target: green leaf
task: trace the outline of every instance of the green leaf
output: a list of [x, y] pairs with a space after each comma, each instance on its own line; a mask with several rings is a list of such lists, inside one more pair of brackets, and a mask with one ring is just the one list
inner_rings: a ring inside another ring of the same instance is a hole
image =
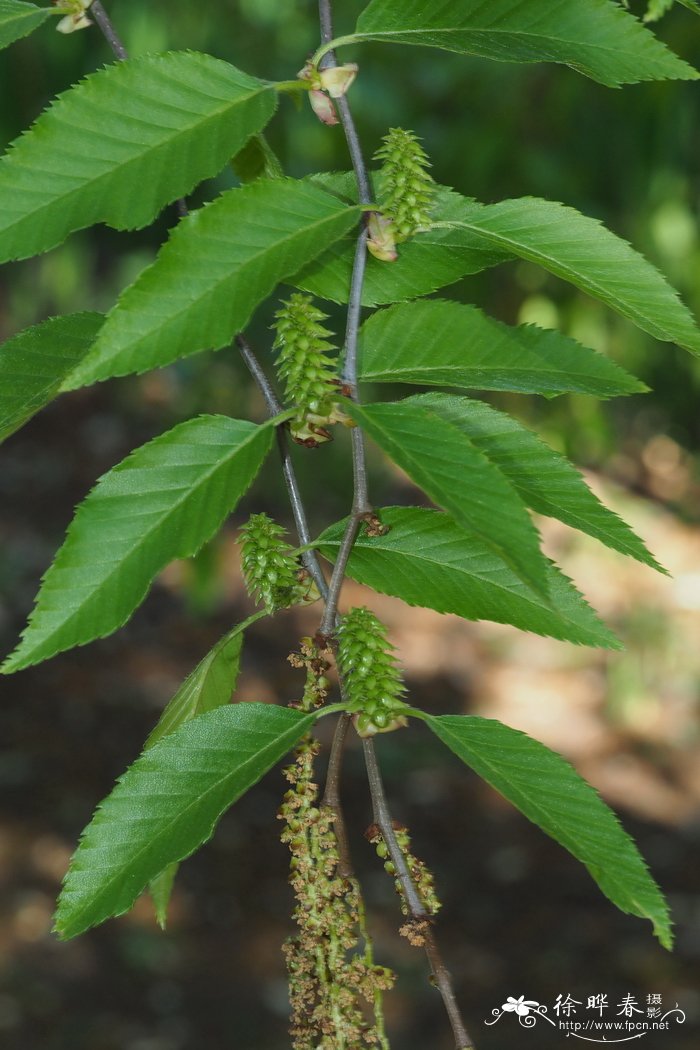
[[465, 243], [472, 248], [503, 252], [503, 261], [510, 257], [519, 257], [537, 264], [606, 304], [658, 339], [675, 342], [696, 354], [700, 354], [700, 333], [691, 314], [658, 271], [624, 241], [613, 234], [597, 221], [561, 204], [534, 198], [510, 200], [491, 205], [479, 205], [465, 198], [461, 217], [451, 219], [450, 223], [464, 234], [473, 234]]
[[62, 939], [69, 939], [112, 916], [124, 914], [146, 886], [169, 865], [183, 860], [210, 838], [221, 815], [295, 745], [317, 717], [272, 705], [244, 703], [217, 709], [184, 724], [145, 753], [125, 772], [86, 828], [65, 879], [56, 914], [56, 929]]
[[173, 862], [166, 867], [149, 881], [148, 888], [153, 904], [157, 923], [164, 932], [167, 926], [168, 910], [172, 893], [179, 868], [179, 862]]
[[458, 524], [479, 536], [524, 582], [543, 595], [547, 595], [546, 561], [539, 548], [539, 536], [522, 501], [507, 479], [458, 427], [421, 405], [413, 398], [399, 403], [363, 405], [348, 404], [348, 411], [382, 449], [431, 499], [450, 513]]
[[538, 513], [555, 518], [599, 540], [604, 545], [665, 573], [641, 540], [621, 518], [602, 504], [590, 490], [577, 470], [565, 457], [552, 450], [538, 437], [508, 415], [474, 399], [435, 393], [410, 398], [413, 403], [422, 405], [460, 429], [470, 440], [509, 480], [527, 506]]
[[263, 134], [253, 136], [231, 161], [231, 167], [244, 185], [262, 178], [284, 178], [284, 173], [281, 163]]
[[237, 625], [220, 640], [189, 675], [166, 707], [161, 717], [146, 741], [144, 751], [153, 746], [162, 738], [175, 730], [184, 722], [229, 703], [236, 686], [239, 670], [244, 631], [253, 623], [267, 615], [265, 611], [259, 611]]
[[308, 181], [285, 179], [263, 179], [243, 188], [231, 190], [179, 223], [156, 259], [122, 295], [106, 321], [92, 352], [82, 367], [70, 377], [71, 388], [116, 376], [160, 367], [182, 357], [204, 350], [221, 348], [246, 326], [258, 304], [268, 297], [274, 287], [357, 223], [360, 211]]
[[72, 232], [103, 222], [121, 231], [148, 225], [165, 205], [187, 194], [204, 179], [216, 175], [251, 136], [265, 126], [276, 108], [275, 88], [207, 55], [191, 52], [176, 52], [164, 55], [140, 57], [106, 67], [60, 96], [0, 161], [0, 262], [26, 258], [57, 246]]
[[[148, 750], [187, 721], [228, 704], [235, 690], [239, 673], [243, 634], [247, 627], [267, 614], [263, 611], [256, 613], [234, 628], [218, 642], [191, 673], [167, 706], [154, 729], [146, 740], [144, 751]], [[169, 902], [179, 866], [177, 862], [169, 865], [149, 882], [149, 890], [154, 906], [158, 923], [162, 930], [166, 928]]]
[[397, 305], [374, 314], [363, 325], [360, 334], [360, 379], [375, 383], [401, 383], [538, 393], [550, 396], [567, 392], [588, 393], [602, 398], [645, 391], [647, 387], [604, 356], [555, 331], [543, 330], [531, 325], [512, 327], [488, 317], [475, 307], [445, 300], [429, 300]]
[[677, 0], [678, 4], [679, 3], [688, 10], [696, 14], [700, 15], [700, 6], [697, 2], [697, 0]]
[[668, 906], [631, 837], [624, 831], [615, 815], [590, 785], [559, 755], [525, 734], [493, 720], [476, 717], [424, 715], [427, 725], [460, 759], [507, 799], [528, 818], [583, 863], [603, 893], [623, 912], [650, 920], [661, 944], [669, 950], [672, 946], [672, 932]]
[[154, 577], [171, 560], [191, 556], [211, 538], [251, 484], [271, 446], [276, 419], [261, 426], [221, 416], [203, 416], [181, 424], [136, 450], [103, 477], [77, 510], [64, 543], [43, 580], [36, 605], [19, 646], [0, 668], [6, 674], [40, 662], [59, 652], [110, 634], [124, 623], [146, 595]]
[[[466, 275], [477, 273], [508, 258], [500, 248], [495, 250], [473, 245], [473, 237], [447, 224], [418, 234], [409, 241], [400, 245], [398, 260], [392, 263], [380, 262], [372, 256], [368, 256], [362, 299], [363, 306], [374, 306], [397, 302], [425, 295], [453, 283]], [[347, 304], [354, 258], [356, 237], [347, 236], [337, 242], [294, 277], [293, 283], [300, 288], [320, 297], [342, 304]], [[437, 187], [433, 213], [434, 221], [449, 224], [453, 218], [459, 220], [465, 198], [445, 187]], [[357, 202], [357, 192], [352, 174], [343, 173], [314, 178], [314, 181], [352, 203]]]
[[340, 39], [336, 44], [367, 40], [428, 46], [508, 62], [529, 62], [549, 61], [564, 64], [609, 87], [646, 80], [697, 79], [698, 73], [671, 52], [634, 18], [609, 0], [493, 0], [373, 0], [359, 16], [354, 36]]
[[104, 319], [102, 315], [93, 312], [52, 318], [19, 333], [0, 346], [0, 442], [16, 431], [57, 395], [64, 380], [90, 350]]
[[52, 15], [51, 8], [40, 8], [31, 3], [19, 2], [19, 0], [0, 0], [0, 49], [4, 48], [19, 39], [31, 33]]
[[[442, 613], [452, 613], [469, 620], [488, 620], [511, 625], [523, 630], [577, 644], [614, 650], [622, 648], [618, 640], [598, 619], [580, 594], [554, 565], [548, 564], [549, 602], [545, 601], [529, 588], [477, 536], [462, 529], [446, 513], [413, 507], [391, 507], [380, 510], [381, 520], [390, 530], [382, 537], [360, 536], [353, 547], [348, 566], [349, 577], [381, 593], [398, 597], [410, 605], [427, 607]], [[324, 556], [333, 560], [339, 550], [345, 521], [328, 528], [316, 542]]]

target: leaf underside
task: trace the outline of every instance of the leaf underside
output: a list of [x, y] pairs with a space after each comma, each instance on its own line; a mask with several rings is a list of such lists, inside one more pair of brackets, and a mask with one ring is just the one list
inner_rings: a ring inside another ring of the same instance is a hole
[[174, 52], [166, 55], [146, 56], [111, 65], [91, 75], [56, 100], [0, 161], [0, 262], [26, 258], [58, 246], [70, 233], [101, 222], [120, 230], [137, 229], [150, 223], [164, 206], [187, 194], [203, 180], [216, 175], [253, 134], [263, 128], [275, 111], [275, 88], [205, 54], [190, 52]]
[[610, 0], [503, 0], [373, 0], [357, 19], [356, 34], [360, 39], [437, 47], [451, 51], [509, 62], [531, 62], [548, 61], [565, 64], [603, 84], [612, 87], [646, 80], [697, 79], [697, 72], [671, 52], [634, 18]]
[[274, 432], [272, 422], [262, 426], [221, 416], [203, 416], [181, 424], [135, 451], [102, 478], [77, 510], [64, 543], [44, 577], [37, 602], [19, 646], [0, 668], [6, 674], [40, 662], [59, 652], [110, 634], [126, 621], [145, 596], [154, 577], [170, 560], [192, 556], [217, 530], [251, 484], [269, 450]]
[[529, 586], [542, 595], [547, 596], [546, 560], [539, 549], [539, 536], [522, 500], [505, 476], [474, 444], [465, 433], [448, 420], [425, 408], [414, 398], [397, 403], [382, 403], [360, 406], [349, 404], [348, 410], [355, 420], [382, 449], [434, 502], [448, 511], [458, 524], [475, 534]]
[[[144, 744], [144, 751], [148, 750], [183, 724], [194, 718], [228, 704], [235, 690], [239, 673], [244, 630], [251, 624], [267, 614], [263, 611], [254, 614], [242, 623], [237, 625], [220, 640], [189, 675], [166, 707], [161, 717]], [[166, 929], [168, 908], [179, 865], [178, 861], [170, 864], [149, 882], [149, 889], [159, 926]]]
[[17, 334], [0, 346], [0, 442], [16, 431], [55, 397], [66, 378], [90, 350], [104, 319], [102, 315], [93, 312], [52, 318]]
[[244, 632], [252, 624], [266, 615], [265, 611], [260, 611], [238, 624], [217, 643], [188, 676], [166, 707], [144, 746], [144, 750], [153, 746], [161, 739], [175, 730], [184, 722], [230, 702], [238, 678]]
[[597, 539], [605, 545], [660, 571], [665, 572], [626, 522], [602, 504], [589, 488], [577, 470], [567, 459], [551, 449], [538, 437], [511, 417], [479, 401], [434, 392], [409, 399], [412, 403], [423, 405], [459, 428], [509, 480], [527, 506], [536, 512], [554, 518]]
[[221, 348], [246, 326], [258, 304], [265, 300], [279, 283], [357, 224], [361, 211], [307, 180], [261, 179], [248, 186], [228, 191], [178, 224], [152, 264], [123, 293], [108, 317], [90, 356], [70, 378], [70, 389], [128, 373], [141, 373], [203, 350]]
[[20, 2], [20, 0], [0, 0], [0, 49], [5, 48], [17, 40], [28, 35], [50, 18], [52, 13], [50, 8], [41, 8], [29, 3]]
[[125, 913], [147, 885], [170, 865], [186, 858], [210, 838], [221, 815], [291, 749], [317, 717], [266, 704], [243, 703], [222, 707], [187, 722], [141, 755], [120, 779], [112, 792], [102, 803], [82, 837], [67, 874], [58, 905], [55, 928], [62, 939], [69, 939], [110, 917]]
[[[427, 607], [442, 613], [452, 613], [469, 620], [489, 620], [572, 643], [619, 651], [622, 646], [569, 581], [552, 563], [547, 566], [549, 603], [527, 587], [503, 561], [476, 536], [459, 527], [449, 515], [438, 511], [413, 507], [388, 507], [379, 511], [382, 523], [390, 528], [385, 536], [371, 538], [360, 534], [350, 556], [347, 573], [351, 578], [381, 593], [400, 598], [409, 605]], [[332, 560], [337, 556], [345, 524], [340, 522], [325, 530], [316, 542], [324, 556]]]
[[604, 894], [623, 912], [651, 920], [660, 943], [669, 950], [672, 945], [672, 928], [667, 905], [634, 842], [621, 826], [617, 818], [592, 787], [559, 755], [525, 734], [493, 720], [476, 717], [426, 715], [425, 720], [430, 728], [457, 756], [543, 830], [583, 863]]
[[569, 392], [585, 393], [604, 398], [647, 391], [647, 387], [606, 357], [555, 331], [541, 329], [533, 325], [509, 326], [486, 315], [474, 306], [443, 300], [427, 300], [410, 303], [401, 303], [373, 314], [361, 327], [359, 345], [359, 370], [361, 380], [376, 383], [402, 383], [544, 394], [549, 397]]

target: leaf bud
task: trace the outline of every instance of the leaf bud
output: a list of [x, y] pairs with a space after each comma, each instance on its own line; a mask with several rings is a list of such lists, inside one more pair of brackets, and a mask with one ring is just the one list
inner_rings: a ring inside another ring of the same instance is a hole
[[87, 28], [93, 24], [92, 20], [88, 18], [86, 13], [91, 4], [92, 0], [54, 0], [55, 5], [64, 16], [56, 26], [56, 30], [63, 34], [69, 34], [79, 30]]
[[334, 99], [344, 96], [352, 85], [358, 73], [358, 66], [354, 62], [343, 65], [326, 68], [320, 71], [319, 76], [321, 87]]
[[368, 219], [368, 234], [367, 247], [370, 253], [380, 261], [389, 262], [396, 261], [397, 255], [394, 225], [391, 219], [384, 215], [377, 212], [371, 212]]

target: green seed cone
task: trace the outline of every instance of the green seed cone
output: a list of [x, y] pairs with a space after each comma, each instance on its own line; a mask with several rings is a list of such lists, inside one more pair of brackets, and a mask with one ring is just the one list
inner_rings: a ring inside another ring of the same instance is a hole
[[428, 172], [430, 162], [415, 133], [399, 128], [392, 128], [384, 138], [382, 145], [375, 155], [375, 159], [382, 162], [381, 170], [382, 192], [380, 202], [382, 214], [392, 221], [395, 242], [399, 243], [408, 239], [421, 229], [429, 225], [431, 209], [436, 185]]
[[360, 735], [368, 736], [380, 732], [387, 732], [406, 724], [401, 712], [405, 705], [403, 700], [406, 690], [393, 652], [394, 648], [387, 638], [387, 627], [367, 608], [353, 608], [342, 620], [339, 630], [337, 660], [339, 669], [345, 680], [349, 710], [356, 713], [356, 726]]
[[342, 422], [350, 426], [352, 422], [336, 403], [340, 384], [337, 373], [337, 361], [329, 356], [336, 349], [328, 338], [332, 333], [321, 324], [328, 317], [314, 306], [311, 297], [295, 292], [276, 314], [274, 349], [279, 350], [278, 373], [285, 386], [285, 395], [288, 406], [296, 408], [296, 413], [290, 424], [292, 436], [299, 443], [314, 445], [330, 440], [331, 435], [326, 428], [336, 422]]
[[295, 604], [316, 600], [319, 596], [316, 587], [300, 565], [292, 547], [284, 541], [285, 530], [262, 512], [251, 516], [242, 531], [242, 569], [248, 592], [255, 600], [261, 602], [269, 613]]

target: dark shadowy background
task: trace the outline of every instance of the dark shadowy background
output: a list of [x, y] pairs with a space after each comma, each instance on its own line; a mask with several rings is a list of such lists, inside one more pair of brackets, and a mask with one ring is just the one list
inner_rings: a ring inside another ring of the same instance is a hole
[[[673, 956], [656, 946], [647, 924], [621, 915], [601, 897], [583, 868], [465, 770], [419, 727], [378, 741], [396, 815], [411, 825], [416, 850], [434, 868], [445, 905], [438, 932], [479, 1050], [561, 1047], [563, 1034], [518, 1029], [512, 1014], [489, 1028], [483, 1023], [510, 994], [552, 1005], [557, 996], [606, 993], [613, 1007], [626, 994], [662, 994], [665, 1009], [679, 1002], [689, 1020], [644, 1043], [652, 1050], [689, 1050], [698, 1046], [700, 1009], [700, 736], [698, 729], [700, 554], [698, 470], [700, 367], [687, 353], [658, 343], [531, 265], [500, 267], [449, 290], [508, 321], [530, 320], [562, 330], [610, 354], [654, 388], [654, 394], [603, 405], [585, 397], [499, 399], [585, 467], [596, 490], [633, 523], [674, 578], [664, 579], [550, 523], [544, 526], [547, 548], [625, 640], [626, 653], [608, 655], [418, 610], [349, 587], [345, 600], [370, 603], [391, 625], [416, 705], [438, 712], [474, 712], [500, 718], [565, 753], [618, 810], [672, 901], [679, 940]], [[136, 754], [160, 710], [192, 667], [231, 623], [251, 611], [238, 577], [235, 533], [249, 509], [263, 509], [289, 520], [273, 460], [221, 537], [192, 562], [167, 569], [129, 625], [111, 638], [4, 681], [0, 709], [0, 1046], [5, 1050], [278, 1050], [287, 1047], [285, 978], [279, 946], [290, 931], [286, 860], [274, 820], [283, 781], [275, 770], [223, 819], [212, 842], [181, 868], [167, 937], [156, 928], [146, 899], [129, 915], [64, 946], [51, 936], [51, 910], [71, 849], [97, 802]], [[410, 126], [424, 138], [438, 180], [485, 201], [529, 194], [561, 200], [601, 219], [653, 259], [700, 313], [700, 246], [697, 223], [700, 90], [696, 84], [652, 84], [611, 92], [559, 67], [517, 67], [413, 49], [365, 46], [352, 102], [368, 155], [390, 125]], [[259, 416], [263, 411], [233, 350], [196, 356], [160, 373], [117, 381], [60, 399], [5, 444], [0, 457], [0, 634], [4, 653], [13, 646], [74, 507], [102, 473], [138, 444], [201, 410]], [[316, 42], [315, 5], [298, 0], [121, 2], [108, 5], [132, 53], [179, 48], [203, 49], [272, 80], [293, 77]], [[108, 306], [153, 255], [175, 217], [170, 212], [150, 229], [128, 236], [101, 228], [79, 234], [46, 256], [5, 268], [0, 278], [0, 337], [54, 313]], [[401, 982], [386, 1004], [395, 1050], [451, 1046], [439, 1000], [427, 985], [424, 958], [399, 938], [394, 892], [362, 837], [370, 812], [359, 753], [349, 750], [345, 781], [355, 858], [365, 882], [379, 957], [399, 970]], [[6, 144], [34, 119], [55, 94], [110, 59], [96, 29], [64, 38], [48, 27], [0, 55], [0, 139]], [[247, 638], [240, 698], [287, 702], [301, 686], [284, 658], [301, 632], [315, 629], [316, 612], [261, 623]], [[342, 137], [284, 99], [269, 134], [291, 175], [347, 166]], [[315, 529], [347, 511], [349, 475], [344, 438], [331, 447], [297, 457]], [[700, 21], [679, 7], [662, 23], [659, 33], [689, 61], [700, 64]], [[373, 487], [387, 504], [412, 499], [404, 480], [376, 460]], [[274, 301], [257, 313], [250, 335], [265, 356]], [[350, 31], [359, 2], [338, 4], [338, 32]], [[232, 176], [204, 186], [198, 198], [233, 184]]]

